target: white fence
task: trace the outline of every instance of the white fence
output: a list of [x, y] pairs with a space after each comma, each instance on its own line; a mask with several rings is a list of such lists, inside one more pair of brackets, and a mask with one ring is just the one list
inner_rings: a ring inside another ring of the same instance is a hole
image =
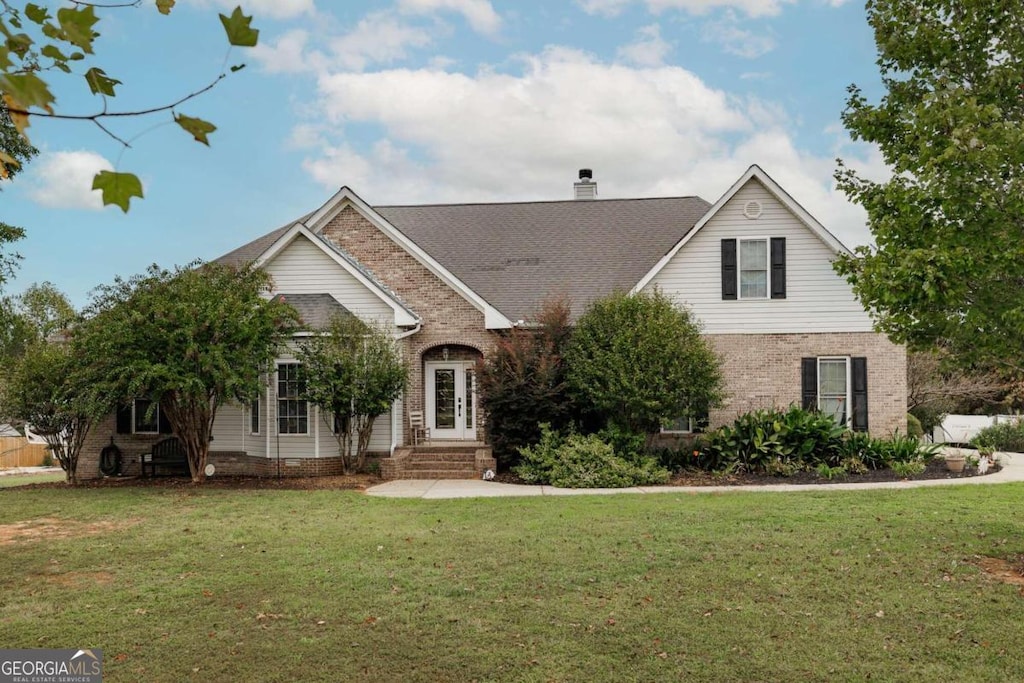
[[933, 429], [933, 442], [938, 443], [969, 443], [980, 430], [993, 425], [1004, 422], [1018, 421], [1024, 419], [1023, 415], [999, 415], [995, 416], [973, 415], [947, 415], [940, 424]]

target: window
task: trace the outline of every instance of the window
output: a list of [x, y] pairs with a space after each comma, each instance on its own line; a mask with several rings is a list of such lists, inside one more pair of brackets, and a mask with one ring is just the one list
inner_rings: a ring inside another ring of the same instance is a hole
[[250, 433], [256, 435], [260, 434], [260, 399], [256, 398], [250, 402], [249, 406], [250, 418]]
[[802, 407], [806, 410], [818, 410], [833, 417], [838, 423], [857, 431], [868, 432], [868, 374], [866, 357], [825, 356], [821, 357], [805, 357], [801, 361]]
[[818, 379], [817, 406], [820, 412], [833, 417], [837, 424], [844, 425], [848, 424], [850, 400], [849, 359], [845, 358], [818, 358]]
[[762, 299], [768, 297], [768, 243], [766, 239], [739, 240], [739, 299]]
[[154, 406], [152, 400], [141, 398], [133, 401], [133, 417], [132, 424], [134, 433], [145, 434], [156, 434], [160, 432], [160, 424], [159, 405]]
[[667, 425], [662, 427], [661, 433], [702, 433], [708, 425], [708, 416], [705, 410], [704, 414], [696, 415], [692, 416], [686, 415], [676, 418]]
[[305, 382], [301, 372], [301, 365], [297, 363], [283, 363], [278, 365], [278, 434], [308, 434], [308, 406], [307, 401], [301, 398], [305, 391]]

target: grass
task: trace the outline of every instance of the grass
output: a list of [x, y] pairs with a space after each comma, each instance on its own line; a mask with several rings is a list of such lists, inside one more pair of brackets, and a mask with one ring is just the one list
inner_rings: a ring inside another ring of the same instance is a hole
[[5, 488], [37, 483], [44, 483], [64, 481], [67, 476], [62, 472], [47, 472], [43, 473], [17, 474], [0, 476], [0, 488]]
[[1024, 484], [891, 491], [633, 495], [440, 501], [375, 499], [354, 492], [198, 490], [191, 488], [0, 491], [0, 530], [27, 520], [57, 520], [71, 535], [60, 539], [38, 526], [40, 537], [1, 544], [0, 631], [4, 647], [100, 647], [106, 660], [105, 681], [340, 681], [597, 681], [610, 680], [763, 681], [1003, 681], [1024, 679], [1024, 602], [1016, 587], [989, 580], [973, 563], [979, 555], [1011, 558], [1024, 551], [1024, 524], [1019, 513]]

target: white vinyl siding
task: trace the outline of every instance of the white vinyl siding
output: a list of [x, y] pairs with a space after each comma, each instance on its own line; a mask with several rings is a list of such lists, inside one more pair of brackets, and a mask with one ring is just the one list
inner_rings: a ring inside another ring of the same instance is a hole
[[[872, 332], [871, 321], [846, 281], [834, 272], [831, 263], [835, 256], [834, 252], [790, 212], [756, 179], [750, 179], [690, 241], [683, 246], [644, 289], [651, 290], [656, 287], [682, 304], [688, 305], [702, 323], [706, 334], [751, 333]], [[722, 300], [721, 275], [721, 239], [763, 239], [773, 237], [786, 237], [786, 299]], [[751, 200], [759, 201], [764, 209], [756, 221], [743, 216], [744, 205]]]
[[361, 319], [368, 321], [378, 321], [389, 324], [394, 322], [394, 312], [390, 307], [307, 238], [300, 235], [265, 266], [265, 270], [273, 276], [275, 292], [290, 294], [311, 294], [330, 293], [346, 308]]
[[247, 451], [251, 452], [253, 441], [262, 448], [262, 443], [248, 435], [247, 411], [239, 404], [232, 402], [219, 407], [213, 427], [213, 441], [211, 445], [211, 451]]

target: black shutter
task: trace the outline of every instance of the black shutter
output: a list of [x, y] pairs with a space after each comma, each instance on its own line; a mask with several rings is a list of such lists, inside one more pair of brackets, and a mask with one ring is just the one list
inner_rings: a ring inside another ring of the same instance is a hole
[[806, 410], [817, 410], [817, 358], [811, 357], [802, 359], [801, 364], [802, 400], [802, 407]]
[[786, 299], [786, 239], [784, 238], [771, 238], [770, 243], [771, 287], [771, 299]]
[[116, 413], [116, 433], [121, 434], [132, 434], [132, 405], [130, 404], [118, 406]]
[[737, 299], [737, 241], [734, 239], [723, 239], [721, 242], [721, 264], [722, 286], [722, 300], [733, 300]]
[[866, 432], [868, 428], [868, 406], [867, 383], [867, 359], [863, 357], [855, 357], [851, 359], [852, 365], [851, 371], [852, 377], [852, 427], [854, 431]]
[[158, 432], [161, 434], [172, 434], [173, 432], [171, 425], [168, 419], [166, 418], [162, 409], [158, 409]]

